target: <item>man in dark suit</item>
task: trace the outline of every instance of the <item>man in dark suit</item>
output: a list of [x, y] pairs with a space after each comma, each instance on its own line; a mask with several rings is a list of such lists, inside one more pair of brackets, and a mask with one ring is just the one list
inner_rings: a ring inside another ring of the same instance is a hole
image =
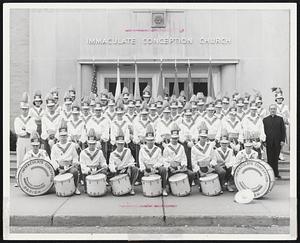
[[278, 160], [281, 149], [284, 144], [285, 139], [286, 135], [285, 127], [283, 118], [279, 116], [276, 115], [277, 109], [276, 105], [272, 104], [269, 108], [270, 115], [266, 117], [263, 119], [264, 129], [266, 136], [266, 142], [267, 158], [268, 162], [271, 166], [273, 168], [274, 172], [276, 178], [281, 179], [281, 176], [279, 175], [278, 168]]

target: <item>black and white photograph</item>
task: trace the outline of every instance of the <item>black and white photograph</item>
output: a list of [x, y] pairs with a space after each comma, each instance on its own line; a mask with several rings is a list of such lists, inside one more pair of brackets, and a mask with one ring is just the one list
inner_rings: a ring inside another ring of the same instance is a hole
[[80, 3], [5, 3], [3, 10], [3, 108], [3, 169], [3, 239], [12, 240], [216, 240], [222, 239], [261, 240], [291, 240], [297, 238], [297, 162], [296, 147], [297, 129], [296, 8], [296, 3], [251, 3], [246, 4], [212, 3], [108, 3], [104, 4]]

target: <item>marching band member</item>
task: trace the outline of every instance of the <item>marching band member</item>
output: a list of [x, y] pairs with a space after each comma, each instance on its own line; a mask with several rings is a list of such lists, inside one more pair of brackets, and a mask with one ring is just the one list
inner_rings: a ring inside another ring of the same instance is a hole
[[90, 101], [88, 97], [86, 95], [83, 99], [81, 106], [81, 111], [80, 118], [84, 121], [85, 127], [87, 123], [92, 117], [92, 116], [90, 112]]
[[220, 180], [221, 186], [223, 191], [226, 190], [226, 184], [227, 186], [227, 190], [231, 192], [233, 192], [234, 191], [233, 186], [234, 185], [233, 178], [231, 174], [232, 167], [235, 163], [235, 158], [232, 149], [228, 147], [229, 145], [228, 134], [226, 129], [223, 129], [221, 133], [221, 138], [220, 143], [221, 147], [215, 149], [213, 158], [210, 163], [211, 164], [218, 175]]
[[133, 157], [129, 148], [125, 148], [124, 146], [125, 142], [125, 136], [122, 130], [123, 129], [118, 128], [118, 130], [115, 136], [116, 149], [110, 154], [109, 163], [109, 168], [112, 175], [113, 176], [126, 173], [129, 177], [132, 188], [130, 192], [131, 195], [135, 195], [134, 186], [138, 176], [138, 171], [139, 171], [137, 167], [135, 167], [135, 162]]
[[207, 100], [207, 109], [206, 107], [207, 112], [203, 117], [202, 119], [199, 119], [198, 124], [199, 124], [203, 121], [205, 122], [207, 127], [208, 127], [208, 139], [211, 141], [215, 141], [216, 146], [218, 146], [218, 142], [220, 138], [221, 128], [221, 120], [217, 118], [214, 114], [215, 109], [214, 104], [212, 101], [211, 97], [208, 97]]
[[34, 118], [37, 125], [37, 132], [38, 132], [40, 136], [42, 131], [41, 128], [41, 119], [44, 113], [44, 109], [41, 106], [43, 102], [41, 92], [42, 91], [38, 90], [34, 92], [33, 105], [34, 106], [29, 109], [29, 115]]
[[199, 117], [203, 117], [205, 114], [206, 113], [205, 108], [205, 98], [202, 92], [200, 92], [197, 94], [197, 98], [198, 100], [196, 104], [197, 104], [197, 109]]
[[[107, 111], [108, 107], [108, 90], [106, 89], [104, 89], [100, 95], [100, 103], [104, 114]], [[113, 113], [114, 112], [113, 108], [111, 112]]]
[[214, 157], [214, 144], [209, 142], [207, 138], [208, 130], [208, 129], [204, 121], [203, 120], [198, 128], [198, 133], [199, 141], [192, 147], [191, 152], [192, 171], [196, 173], [197, 183], [198, 181], [199, 190], [201, 190], [199, 179], [201, 177], [203, 177], [210, 173], [215, 172], [210, 163]]
[[[134, 95], [130, 94], [127, 102], [127, 111], [125, 115], [126, 119], [127, 118], [129, 123], [130, 123], [132, 129], [133, 124], [135, 120], [136, 118], [137, 120], [137, 113], [135, 111], [135, 102], [133, 98], [133, 96]], [[133, 132], [133, 129], [132, 130]]]
[[177, 111], [178, 109], [178, 102], [176, 101], [176, 97], [172, 96], [170, 102], [171, 114], [171, 118], [173, 122], [176, 122], [179, 126], [180, 122], [181, 124], [182, 118], [178, 113]]
[[72, 102], [74, 102], [76, 98], [76, 91], [74, 87], [72, 86], [70, 86], [68, 90], [69, 93], [72, 99]]
[[267, 115], [267, 111], [266, 109], [262, 107], [262, 97], [260, 93], [257, 93], [255, 100], [255, 102], [257, 106], [257, 111], [258, 115], [262, 118], [260, 119], [264, 119]]
[[84, 121], [81, 119], [80, 114], [80, 107], [77, 101], [74, 101], [72, 105], [72, 115], [71, 119], [67, 122], [68, 131], [70, 138], [71, 141], [75, 144], [76, 150], [78, 153], [79, 156], [81, 150], [84, 149], [82, 144], [86, 142], [86, 134]]
[[170, 127], [172, 123], [171, 115], [170, 114], [171, 112], [169, 103], [166, 101], [164, 101], [163, 110], [163, 117], [159, 119], [158, 118], [156, 129], [157, 129], [156, 133], [156, 137], [155, 141], [158, 146], [162, 149], [163, 149], [170, 140], [170, 135], [171, 135], [170, 131]]
[[195, 173], [188, 169], [187, 168], [187, 159], [183, 145], [182, 145], [178, 143], [180, 127], [176, 124], [178, 123], [173, 122], [171, 128], [170, 127], [171, 133], [171, 142], [165, 146], [164, 150], [163, 151], [163, 157], [165, 162], [165, 166], [168, 168], [168, 173], [169, 177], [177, 173], [184, 173], [188, 175], [189, 183], [191, 187], [193, 182], [195, 178]]
[[97, 97], [95, 101], [95, 109], [94, 107], [95, 116], [94, 116], [88, 121], [86, 127], [88, 132], [89, 131], [94, 128], [96, 135], [97, 141], [96, 146], [97, 148], [101, 148], [108, 163], [109, 156], [108, 153], [108, 146], [110, 134], [109, 135], [110, 127], [110, 123], [108, 119], [102, 115], [102, 113], [101, 100]]
[[123, 101], [120, 99], [119, 99], [115, 108], [115, 110], [116, 116], [111, 124], [110, 144], [114, 145], [116, 144], [116, 137], [119, 129], [121, 129], [124, 134], [125, 138], [125, 143], [128, 144], [131, 142], [129, 128], [130, 125], [127, 119], [125, 118], [124, 117], [124, 108]]
[[194, 138], [195, 136], [195, 131], [196, 123], [195, 125], [192, 119], [192, 108], [191, 103], [187, 102], [184, 108], [184, 117], [179, 125], [180, 129], [179, 136], [179, 142], [183, 145], [187, 159], [187, 168], [191, 170], [192, 170], [191, 157], [191, 149], [193, 146], [196, 139]]
[[66, 92], [64, 96], [64, 103], [63, 105], [61, 114], [65, 121], [69, 121], [71, 119], [72, 113], [72, 103], [73, 103], [71, 95], [70, 96], [69, 92]]
[[222, 100], [220, 99], [216, 99], [215, 104], [215, 115], [218, 119], [222, 120], [224, 117], [224, 115], [222, 111], [223, 106], [222, 104]]
[[96, 94], [95, 94], [91, 92], [90, 95], [89, 100], [90, 98], [90, 105], [89, 103], [90, 113], [92, 117], [93, 117], [95, 113], [94, 112], [95, 104]]
[[54, 87], [50, 92], [52, 95], [54, 99], [55, 107], [55, 112], [59, 114], [60, 114], [61, 110], [61, 106], [59, 104], [58, 99], [59, 101], [59, 96], [57, 87]]
[[243, 109], [244, 105], [244, 99], [242, 97], [238, 97], [236, 101], [236, 105], [237, 109], [236, 115], [240, 122], [242, 122], [244, 118], [246, 115], [246, 114]]
[[[112, 123], [116, 115], [115, 112], [115, 100], [112, 94], [110, 93], [109, 99], [108, 102], [108, 107], [106, 111], [104, 112], [104, 116], [108, 119], [110, 123]], [[101, 100], [103, 100], [104, 96], [101, 96]]]
[[[17, 169], [22, 162], [25, 154], [31, 149], [30, 142], [30, 134], [35, 131], [36, 131], [37, 127], [36, 123], [34, 118], [29, 115], [29, 109], [28, 96], [27, 92], [23, 92], [22, 99], [20, 103], [20, 106], [22, 113], [21, 115], [15, 118], [14, 123], [14, 129], [17, 136], [16, 152], [17, 156]], [[17, 186], [17, 184], [14, 185]]]
[[266, 138], [265, 132], [264, 131], [264, 127], [262, 119], [257, 115], [257, 107], [255, 103], [255, 101], [251, 101], [250, 106], [250, 114], [244, 118], [243, 123], [242, 121], [243, 132], [244, 134], [247, 130], [248, 131], [255, 136], [254, 146], [254, 150], [256, 150], [257, 151], [259, 155], [259, 159], [262, 159], [262, 152], [263, 154], [262, 146], [262, 142], [264, 142]]
[[195, 123], [198, 118], [199, 114], [197, 108], [198, 110], [197, 106], [197, 102], [196, 95], [192, 95], [190, 99], [190, 103], [192, 107], [192, 111], [193, 115], [192, 118]]
[[79, 187], [79, 179], [80, 165], [78, 161], [78, 154], [76, 150], [75, 144], [71, 142], [68, 142], [68, 133], [67, 122], [62, 119], [58, 130], [59, 134], [59, 142], [53, 145], [51, 152], [51, 161], [54, 168], [56, 172], [56, 174], [63, 174], [68, 172], [69, 173], [73, 174], [74, 182], [76, 188], [75, 192], [76, 196], [80, 194]]
[[124, 106], [125, 111], [127, 111], [128, 101], [130, 95], [127, 87], [124, 86], [123, 91], [122, 89], [122, 94]]
[[222, 113], [225, 118], [228, 114], [229, 112], [229, 96], [228, 98], [227, 94], [225, 94], [222, 99], [222, 106], [223, 104]]
[[50, 159], [46, 151], [42, 149], [40, 149], [40, 137], [38, 133], [38, 132], [35, 131], [31, 133], [30, 141], [31, 143], [32, 149], [28, 151], [27, 152], [24, 157], [23, 159], [23, 163], [24, 162], [31, 159], [43, 159], [49, 162], [50, 162]]
[[160, 96], [158, 96], [156, 101], [156, 105], [158, 116], [162, 115], [163, 109], [163, 98]]
[[51, 150], [53, 145], [57, 142], [58, 136], [58, 128], [61, 121], [62, 117], [60, 114], [55, 111], [55, 102], [53, 97], [50, 93], [46, 96], [46, 100], [47, 112], [43, 115], [42, 120], [42, 131], [41, 138], [43, 139], [44, 147], [44, 148], [50, 157], [51, 159]]
[[148, 104], [149, 101], [151, 97], [151, 92], [150, 85], [147, 85], [143, 91], [143, 100]]
[[80, 152], [80, 159], [81, 171], [84, 183], [84, 188], [86, 193], [87, 187], [86, 180], [86, 176], [95, 174], [100, 173], [107, 175], [108, 171], [108, 166], [106, 162], [106, 160], [101, 149], [96, 147], [97, 140], [97, 136], [95, 131], [93, 127], [88, 130], [87, 139], [88, 147]]
[[246, 92], [245, 91], [244, 97], [244, 101], [243, 99], [244, 105], [243, 110], [246, 115], [249, 115], [250, 111], [249, 107], [250, 99], [250, 94]]
[[241, 123], [237, 117], [236, 115], [237, 109], [236, 107], [232, 105], [229, 109], [229, 112], [227, 117], [224, 117], [224, 118], [221, 123], [221, 127], [227, 130], [229, 134], [230, 148], [232, 148], [234, 152], [234, 156], [235, 155], [240, 151], [242, 142], [243, 142], [243, 133]]
[[146, 145], [141, 147], [141, 148], [139, 152], [139, 157], [141, 176], [147, 176], [153, 174], [158, 174], [160, 175], [162, 180], [163, 196], [167, 196], [168, 194], [166, 189], [167, 181], [167, 170], [163, 163], [162, 152], [160, 148], [153, 144], [155, 139], [153, 126], [150, 124], [148, 124], [146, 130], [145, 137]]
[[185, 100], [184, 96], [180, 96], [178, 99], [178, 101], [177, 112], [180, 118], [182, 118], [184, 116], [184, 112], [183, 109], [185, 105]]
[[157, 103], [155, 103], [153, 98], [151, 98], [149, 104], [149, 119], [151, 123], [155, 130], [156, 130], [157, 120], [158, 122], [159, 116], [157, 110]]

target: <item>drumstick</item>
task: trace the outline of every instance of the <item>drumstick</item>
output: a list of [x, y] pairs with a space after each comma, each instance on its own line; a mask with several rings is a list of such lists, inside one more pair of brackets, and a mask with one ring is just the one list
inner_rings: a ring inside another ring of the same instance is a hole
[[101, 172], [101, 171], [105, 169], [104, 167], [100, 169], [95, 172], [95, 174], [97, 174]]
[[73, 167], [75, 166], [75, 164], [71, 166], [62, 173], [58, 173], [60, 174], [64, 174], [65, 173]]

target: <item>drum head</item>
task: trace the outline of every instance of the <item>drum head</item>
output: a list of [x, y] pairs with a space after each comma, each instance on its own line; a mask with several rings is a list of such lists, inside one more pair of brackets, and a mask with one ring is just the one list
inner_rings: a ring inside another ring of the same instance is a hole
[[253, 199], [254, 198], [254, 194], [251, 190], [247, 189], [239, 191], [235, 195], [234, 200], [239, 203], [244, 204], [250, 203]]
[[106, 175], [99, 173], [101, 174], [89, 175], [85, 178], [88, 180], [100, 180], [106, 178]]
[[114, 181], [119, 179], [122, 178], [126, 177], [128, 175], [126, 174], [122, 174], [118, 175], [110, 179], [110, 181]]
[[73, 176], [73, 174], [69, 173], [64, 173], [66, 174], [58, 175], [53, 179], [56, 181], [66, 181], [72, 178]]
[[177, 174], [176, 174], [170, 177], [169, 180], [169, 181], [174, 182], [172, 181], [177, 181], [187, 178], [187, 175], [183, 173], [179, 173]]
[[254, 194], [254, 198], [258, 198], [264, 195], [268, 192], [270, 184], [270, 177], [268, 172], [261, 161], [257, 160], [248, 160], [238, 165], [234, 173], [234, 178], [235, 184], [238, 190], [250, 189]]
[[205, 175], [207, 176], [201, 177], [200, 176], [200, 181], [209, 181], [214, 179], [218, 177], [218, 174], [212, 174], [214, 173], [210, 174]]
[[22, 191], [27, 194], [31, 196], [36, 196], [44, 194], [53, 186], [55, 173], [54, 169], [50, 163], [43, 159], [34, 159], [24, 162], [18, 169], [17, 176], [18, 184]]
[[161, 176], [156, 174], [152, 174], [152, 175], [142, 177], [142, 181], [149, 181], [156, 180], [161, 178]]

